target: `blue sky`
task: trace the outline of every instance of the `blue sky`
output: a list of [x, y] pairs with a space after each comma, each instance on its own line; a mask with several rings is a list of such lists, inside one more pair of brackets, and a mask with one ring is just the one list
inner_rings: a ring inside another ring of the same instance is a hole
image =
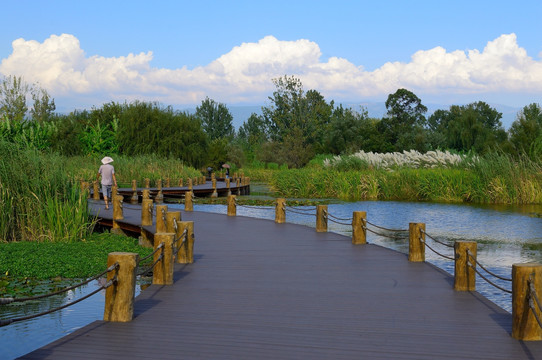
[[348, 103], [383, 101], [400, 86], [411, 90], [426, 103], [453, 104], [467, 103], [479, 100], [517, 107], [533, 102], [542, 103], [542, 1], [341, 1], [155, 1], [17, 1], [2, 1], [0, 24], [0, 75], [22, 75], [28, 83], [38, 83], [54, 97], [58, 108], [85, 108], [111, 101], [152, 100], [176, 107], [198, 106], [206, 96], [228, 105], [263, 105], [274, 90], [272, 78], [291, 74], [301, 79], [305, 89], [316, 89], [329, 100]]

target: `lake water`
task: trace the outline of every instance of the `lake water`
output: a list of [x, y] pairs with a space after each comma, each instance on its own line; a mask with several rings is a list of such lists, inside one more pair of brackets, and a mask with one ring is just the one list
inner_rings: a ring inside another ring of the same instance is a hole
[[[426, 223], [426, 234], [452, 245], [454, 240], [470, 240], [478, 242], [478, 260], [490, 270], [502, 276], [510, 278], [512, 264], [532, 261], [542, 263], [542, 219], [532, 215], [540, 212], [540, 207], [498, 207], [425, 203], [365, 201], [361, 202], [328, 204], [328, 212], [336, 218], [349, 219], [354, 211], [366, 211], [368, 221], [379, 226], [394, 229], [407, 229], [410, 222]], [[93, 321], [102, 319], [104, 303], [104, 290], [88, 299], [66, 309], [35, 319], [17, 323], [0, 328], [0, 359], [10, 359], [24, 354], [60, 338]], [[25, 304], [14, 304], [0, 307], [0, 319], [37, 313], [76, 299], [96, 289], [99, 285], [95, 282], [65, 295]], [[495, 288], [477, 277], [477, 291], [511, 313], [511, 295]], [[408, 253], [408, 238], [395, 239], [367, 232], [367, 242], [396, 250], [404, 253]], [[236, 215], [270, 219], [274, 219], [274, 207], [249, 207], [238, 206]], [[453, 275], [453, 262], [442, 258], [431, 251], [426, 249], [426, 260], [447, 271]], [[315, 227], [315, 216], [299, 214], [288, 211], [286, 217], [287, 222]], [[226, 214], [226, 205], [196, 205], [193, 210]], [[351, 226], [339, 224], [329, 221], [327, 230], [351, 236]], [[448, 256], [453, 255], [453, 250], [426, 239], [428, 244]], [[498, 285], [510, 289], [510, 282], [495, 280]], [[183, 205], [169, 204], [169, 207], [183, 209]], [[313, 211], [314, 207], [299, 207], [303, 209]]]

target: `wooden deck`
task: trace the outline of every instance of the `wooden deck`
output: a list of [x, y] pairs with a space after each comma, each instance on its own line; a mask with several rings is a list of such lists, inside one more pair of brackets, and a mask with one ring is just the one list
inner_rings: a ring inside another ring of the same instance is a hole
[[[150, 286], [135, 299], [135, 319], [127, 324], [97, 321], [22, 358], [29, 359], [47, 358], [58, 359], [507, 359], [542, 359], [542, 342], [520, 342], [511, 337], [511, 315], [477, 293], [453, 292], [453, 277], [428, 263], [410, 263], [404, 254], [374, 245], [352, 245], [350, 238], [333, 233], [318, 233], [312, 228], [291, 224], [276, 224], [272, 221], [199, 212], [182, 212], [182, 220], [193, 220], [195, 224], [195, 264], [176, 265], [175, 282], [172, 286]], [[139, 219], [140, 215], [127, 207], [125, 221]], [[108, 214], [102, 208], [99, 213], [105, 218]]]

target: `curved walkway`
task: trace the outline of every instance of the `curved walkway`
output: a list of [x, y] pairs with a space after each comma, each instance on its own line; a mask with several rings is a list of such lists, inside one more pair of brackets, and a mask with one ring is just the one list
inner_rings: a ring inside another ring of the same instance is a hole
[[276, 224], [272, 221], [199, 212], [182, 212], [182, 220], [194, 221], [196, 241], [194, 247], [195, 263], [188, 265], [175, 265], [175, 283], [171, 286], [150, 286], [135, 299], [135, 319], [127, 324], [97, 321], [22, 358], [29, 359], [45, 358], [64, 359], [360, 359], [542, 359], [542, 342], [520, 342], [511, 337], [511, 315], [477, 293], [454, 292], [452, 276], [427, 263], [410, 263], [405, 255], [376, 245], [352, 245], [350, 238], [334, 233], [318, 233], [312, 228], [291, 224]]

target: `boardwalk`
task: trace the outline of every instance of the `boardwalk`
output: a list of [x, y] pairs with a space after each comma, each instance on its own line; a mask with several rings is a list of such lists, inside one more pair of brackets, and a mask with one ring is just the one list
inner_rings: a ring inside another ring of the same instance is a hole
[[[175, 282], [172, 286], [150, 286], [136, 298], [134, 321], [127, 323], [112, 323], [97, 321], [65, 337], [29, 354], [23, 358], [85, 359], [542, 359], [542, 342], [520, 342], [511, 338], [511, 315], [476, 293], [454, 292], [452, 276], [426, 263], [409, 263], [404, 254], [373, 245], [352, 245], [349, 238], [333, 233], [316, 233], [312, 228], [291, 224], [276, 224], [272, 221], [197, 212], [182, 212], [182, 219], [195, 221], [195, 264], [176, 265]], [[138, 213], [126, 215], [126, 219], [137, 219]]]

